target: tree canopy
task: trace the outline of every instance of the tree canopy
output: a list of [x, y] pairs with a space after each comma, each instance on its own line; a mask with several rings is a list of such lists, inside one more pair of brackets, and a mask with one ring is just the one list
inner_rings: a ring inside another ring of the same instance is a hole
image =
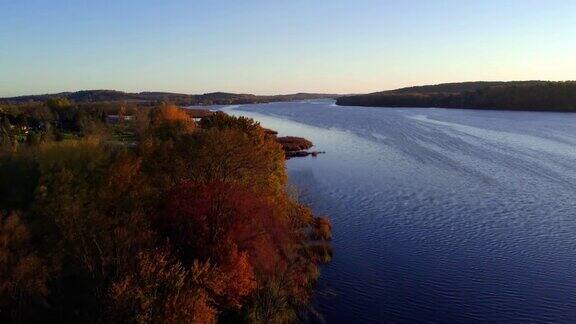
[[[38, 319], [62, 322], [214, 323], [218, 321], [266, 323], [297, 321], [307, 306], [323, 255], [307, 246], [306, 240], [329, 240], [329, 224], [318, 225], [310, 210], [293, 199], [285, 191], [287, 179], [282, 148], [272, 136], [251, 119], [214, 114], [197, 123], [181, 108], [164, 104], [149, 110], [94, 105], [80, 106], [57, 100], [45, 104], [46, 113], [34, 115], [35, 109], [20, 107], [10, 112], [10, 116], [25, 116], [54, 126], [29, 130], [44, 136], [39, 141], [9, 146], [0, 152], [0, 322], [17, 322]], [[121, 109], [122, 113], [138, 116], [135, 120], [109, 125], [101, 115]]]

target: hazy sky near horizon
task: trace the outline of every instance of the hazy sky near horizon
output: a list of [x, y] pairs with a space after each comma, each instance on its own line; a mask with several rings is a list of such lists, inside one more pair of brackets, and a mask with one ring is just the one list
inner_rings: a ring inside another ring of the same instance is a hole
[[349, 93], [369, 92], [414, 85], [458, 81], [487, 80], [576, 80], [576, 0], [405, 0], [401, 1], [373, 0], [191, 0], [187, 1], [107, 0], [90, 1], [38, 0], [0, 0], [0, 97], [88, 89], [114, 89], [128, 91], [168, 91], [190, 93], [221, 91], [266, 94], [302, 92]]

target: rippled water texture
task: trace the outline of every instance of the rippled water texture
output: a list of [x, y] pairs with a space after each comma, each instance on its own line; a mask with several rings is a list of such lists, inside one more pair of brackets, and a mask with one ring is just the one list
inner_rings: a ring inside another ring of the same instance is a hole
[[460, 110], [338, 107], [331, 101], [243, 105], [225, 109], [231, 113], [252, 117], [283, 134], [307, 137], [316, 144], [315, 149], [328, 152], [316, 158], [293, 159], [287, 162], [291, 181], [299, 187], [303, 198], [319, 215], [326, 214], [333, 220], [335, 258], [322, 272], [315, 306], [328, 322], [473, 322], [576, 321], [576, 114]]

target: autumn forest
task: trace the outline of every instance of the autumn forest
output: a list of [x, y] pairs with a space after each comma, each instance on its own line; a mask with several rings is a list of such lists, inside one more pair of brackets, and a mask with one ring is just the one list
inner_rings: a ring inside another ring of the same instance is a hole
[[298, 201], [298, 195], [288, 186], [284, 151], [272, 135], [252, 120], [216, 113], [195, 121], [187, 110], [161, 102], [150, 108], [118, 103], [75, 103], [63, 98], [52, 98], [43, 103], [7, 105], [0, 108], [0, 322], [33, 322], [38, 320], [60, 322], [208, 323], [221, 322], [282, 323], [300, 321], [313, 313], [308, 306], [319, 271], [319, 265], [330, 260], [330, 224], [326, 219], [314, 217], [310, 209]]

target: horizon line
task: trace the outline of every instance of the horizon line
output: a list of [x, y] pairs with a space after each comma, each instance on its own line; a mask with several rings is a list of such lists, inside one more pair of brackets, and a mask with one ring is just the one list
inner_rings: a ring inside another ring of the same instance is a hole
[[164, 93], [184, 95], [194, 96], [195, 95], [202, 95], [218, 93], [222, 93], [242, 95], [267, 96], [276, 96], [302, 94], [340, 95], [345, 95], [366, 94], [396, 90], [414, 87], [431, 86], [445, 84], [471, 83], [480, 82], [565, 82], [575, 82], [576, 79], [572, 80], [568, 79], [564, 80], [548, 80], [538, 79], [522, 80], [515, 79], [511, 80], [479, 80], [457, 81], [430, 83], [425, 84], [421, 83], [413, 85], [406, 85], [389, 89], [383, 89], [374, 91], [358, 92], [345, 92], [341, 93], [326, 91], [328, 92], [318, 91], [303, 91], [260, 94], [238, 91], [224, 91], [220, 90], [204, 92], [180, 92], [168, 90], [125, 90], [100, 88], [84, 89], [57, 91], [53, 92], [35, 93], [27, 93], [8, 96], [0, 96], [0, 99], [7, 99], [32, 96], [39, 96], [54, 95], [70, 93], [75, 93], [85, 91], [114, 91], [129, 94], [156, 93]]

